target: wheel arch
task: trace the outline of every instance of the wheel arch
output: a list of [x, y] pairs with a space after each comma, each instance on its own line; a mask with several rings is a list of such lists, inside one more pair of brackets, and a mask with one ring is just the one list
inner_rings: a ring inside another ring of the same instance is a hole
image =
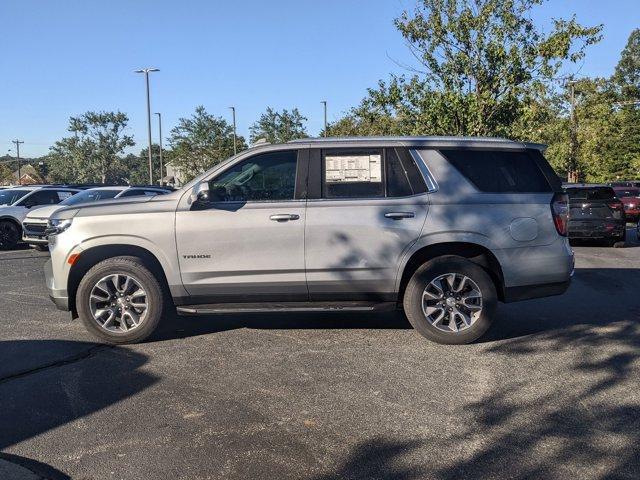
[[504, 302], [504, 277], [501, 265], [496, 257], [489, 248], [481, 244], [467, 241], [446, 241], [448, 242], [435, 243], [423, 246], [414, 251], [407, 260], [402, 271], [402, 275], [399, 276], [398, 295], [398, 302], [402, 302], [407, 284], [415, 271], [424, 263], [435, 258], [445, 255], [456, 255], [467, 259], [483, 268], [490, 276], [496, 288], [496, 292], [499, 300]]
[[166, 274], [159, 259], [150, 251], [140, 246], [125, 244], [98, 245], [84, 250], [70, 269], [67, 282], [67, 289], [69, 301], [69, 306], [75, 318], [77, 316], [76, 303], [76, 296], [79, 284], [86, 273], [95, 265], [100, 262], [110, 258], [125, 256], [130, 256], [140, 258], [145, 266], [155, 275], [164, 291], [165, 295], [170, 295], [170, 291]]

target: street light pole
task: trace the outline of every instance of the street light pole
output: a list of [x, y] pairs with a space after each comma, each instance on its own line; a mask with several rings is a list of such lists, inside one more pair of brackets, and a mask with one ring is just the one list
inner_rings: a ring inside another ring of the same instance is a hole
[[232, 112], [233, 130], [233, 139], [234, 155], [238, 154], [237, 153], [237, 145], [236, 122], [236, 111], [234, 106], [232, 106], [228, 108], [230, 108]]
[[161, 113], [157, 112], [155, 113], [158, 117], [159, 139], [159, 143], [160, 175], [160, 186], [164, 185], [164, 174], [163, 172], [164, 168], [163, 159], [162, 136], [162, 126]]
[[21, 174], [21, 170], [20, 149], [20, 144], [23, 144], [24, 142], [17, 139], [11, 142], [16, 145], [17, 164], [18, 166], [18, 181], [19, 185], [22, 185]]
[[135, 70], [135, 73], [144, 73], [145, 75], [146, 90], [147, 104], [147, 115], [148, 137], [148, 151], [149, 173], [150, 184], [153, 185], [153, 176], [152, 153], [151, 121], [150, 91], [149, 84], [149, 73], [160, 71], [156, 68], [145, 68], [143, 69]]
[[327, 134], [327, 101], [322, 101], [324, 112], [324, 135], [326, 138]]
[[571, 108], [570, 113], [570, 134], [569, 157], [569, 165], [567, 178], [568, 182], [574, 183], [578, 181], [577, 160], [579, 146], [578, 141], [578, 124], [576, 111], [575, 92], [575, 88], [576, 80], [571, 80], [566, 84], [570, 89], [570, 104]]

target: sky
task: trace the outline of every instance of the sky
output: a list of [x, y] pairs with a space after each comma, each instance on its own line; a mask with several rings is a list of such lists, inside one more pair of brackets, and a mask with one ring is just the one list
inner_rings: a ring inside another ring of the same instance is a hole
[[[11, 141], [16, 138], [25, 142], [21, 147], [21, 157], [36, 157], [47, 153], [50, 145], [67, 134], [68, 118], [90, 110], [120, 110], [130, 117], [128, 133], [134, 136], [137, 152], [146, 145], [146, 101], [143, 76], [132, 72], [141, 67], [155, 67], [161, 70], [151, 76], [152, 112], [162, 112], [164, 141], [180, 117], [190, 116], [198, 105], [231, 121], [230, 105], [236, 106], [238, 133], [248, 138], [249, 127], [268, 106], [278, 109], [296, 107], [308, 118], [307, 129], [311, 135], [317, 135], [323, 124], [322, 100], [327, 100], [329, 122], [339, 118], [366, 95], [366, 89], [393, 73], [404, 73], [403, 66], [413, 61], [393, 21], [404, 9], [412, 9], [416, 0], [107, 0], [0, 0], [0, 155], [16, 153]], [[584, 62], [575, 67], [579, 75], [610, 76], [632, 29], [640, 27], [640, 8], [636, 0], [551, 0], [531, 14], [549, 31], [552, 18], [566, 18], [575, 13], [579, 22], [586, 25], [604, 24], [603, 41], [589, 49]], [[153, 119], [153, 138], [158, 139], [157, 120]]]

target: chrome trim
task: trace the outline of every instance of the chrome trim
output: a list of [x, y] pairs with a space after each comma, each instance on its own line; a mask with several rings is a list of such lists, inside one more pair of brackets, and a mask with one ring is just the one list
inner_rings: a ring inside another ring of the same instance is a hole
[[417, 150], [413, 149], [409, 149], [410, 154], [416, 163], [424, 179], [428, 189], [428, 193], [433, 193], [437, 191], [439, 187], [435, 179], [426, 163]]

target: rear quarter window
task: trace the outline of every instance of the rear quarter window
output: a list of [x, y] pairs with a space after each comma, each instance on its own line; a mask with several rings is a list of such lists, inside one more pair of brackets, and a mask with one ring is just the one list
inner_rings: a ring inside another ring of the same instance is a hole
[[531, 193], [550, 192], [555, 191], [539, 166], [534, 155], [527, 151], [483, 150], [444, 149], [440, 151], [451, 164], [481, 192], [504, 193]]

